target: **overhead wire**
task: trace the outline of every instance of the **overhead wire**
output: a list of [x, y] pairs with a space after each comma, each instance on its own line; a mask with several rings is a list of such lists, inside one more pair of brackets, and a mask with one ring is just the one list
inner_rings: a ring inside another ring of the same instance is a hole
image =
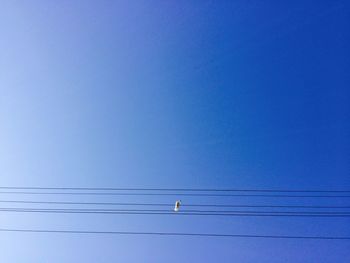
[[0, 189], [25, 190], [81, 190], [112, 191], [175, 191], [198, 192], [275, 192], [273, 193], [279, 192], [302, 193], [350, 193], [350, 190], [316, 190], [300, 189], [296, 190], [290, 189], [234, 189], [205, 188], [126, 188], [104, 187], [30, 187], [8, 186], [0, 186]]
[[[296, 211], [282, 211], [231, 210], [226, 210], [223, 208], [272, 208], [319, 209], [348, 209], [350, 206], [344, 205], [318, 205], [260, 204], [219, 204], [211, 203], [207, 204], [199, 203], [182, 204], [183, 210], [180, 212], [174, 212], [170, 209], [175, 204], [162, 203], [132, 202], [89, 202], [63, 201], [11, 200], [0, 200], [0, 203], [18, 204], [74, 205], [123, 206], [127, 209], [114, 209], [82, 208], [78, 207], [72, 208], [60, 208], [6, 207], [0, 208], [0, 212], [30, 213], [79, 214], [131, 215], [170, 216], [212, 216], [235, 217], [282, 217], [339, 218], [350, 218], [350, 211], [312, 211], [308, 210]], [[202, 189], [178, 188], [174, 189], [166, 188], [111, 188], [77, 187], [3, 187], [0, 187], [0, 194], [37, 195], [79, 195], [84, 196], [88, 195], [115, 196], [178, 196], [201, 197], [279, 197], [302, 198], [348, 198], [350, 191], [342, 190], [294, 190], [258, 189]], [[180, 236], [225, 237], [270, 238], [309, 239], [327, 239], [348, 240], [350, 237], [320, 236], [290, 236], [223, 234], [199, 233], [148, 232], [105, 231], [65, 230], [33, 229], [8, 229], [2, 228], [0, 231], [5, 232], [50, 233], [85, 234], [141, 235]], [[139, 209], [140, 206], [153, 207], [169, 207], [169, 209]], [[222, 210], [203, 210], [189, 209], [187, 208], [219, 208]], [[128, 206], [137, 207], [137, 209], [129, 209]]]
[[63, 234], [76, 234], [99, 235], [126, 235], [159, 236], [173, 236], [194, 237], [233, 238], [247, 238], [280, 239], [296, 239], [319, 240], [350, 240], [350, 236], [305, 236], [297, 235], [299, 236], [285, 235], [262, 235], [240, 234], [230, 234], [208, 233], [199, 233], [177, 232], [144, 232], [122, 231], [98, 231], [76, 230], [63, 230], [41, 229], [22, 229], [4, 228], [0, 228], [0, 232], [7, 232], [30, 233], [40, 233]]
[[29, 208], [0, 208], [0, 212], [9, 212], [32, 213], [52, 213], [75, 214], [98, 214], [139, 215], [153, 215], [194, 216], [221, 216], [244, 217], [252, 216], [257, 217], [339, 217], [346, 218], [350, 217], [350, 213], [308, 213], [299, 212], [291, 213], [279, 213], [267, 211], [248, 211], [222, 212], [203, 212], [199, 211], [185, 212], [175, 213], [168, 210], [108, 210], [98, 209], [100, 210], [92, 209], [51, 209]]
[[[8, 203], [31, 204], [47, 204], [70, 205], [88, 205], [109, 206], [107, 205], [116, 206], [163, 206], [170, 207], [174, 205], [169, 203], [141, 203], [135, 202], [137, 203], [123, 202], [82, 202], [60, 201], [39, 201], [17, 200], [0, 200], [0, 203]], [[197, 204], [192, 203], [188, 204], [183, 204], [180, 206], [187, 207], [205, 207], [228, 208], [239, 208], [237, 207], [246, 208], [301, 208], [324, 209], [349, 209], [350, 206], [331, 206], [309, 205], [261, 205], [239, 204]]]
[[0, 191], [0, 194], [13, 194], [36, 195], [89, 195], [112, 196], [181, 196], [204, 197], [275, 197], [298, 198], [350, 198], [350, 195], [294, 195], [272, 194], [215, 194], [199, 193], [201, 194], [193, 193], [131, 193], [99, 192], [45, 192], [11, 191]]
[[[178, 213], [222, 213], [226, 214], [237, 213], [248, 213], [281, 214], [319, 214], [342, 215], [350, 215], [350, 211], [339, 211], [335, 212], [325, 211], [316, 211], [318, 212], [312, 211], [269, 211], [235, 210], [190, 210], [186, 209]], [[11, 208], [13, 207], [0, 207], [0, 211], [9, 209], [10, 210], [27, 210], [50, 211], [76, 211], [101, 212], [167, 212], [165, 213], [172, 211], [168, 209], [98, 209], [94, 208], [90, 209], [82, 208], [45, 208], [17, 207]]]

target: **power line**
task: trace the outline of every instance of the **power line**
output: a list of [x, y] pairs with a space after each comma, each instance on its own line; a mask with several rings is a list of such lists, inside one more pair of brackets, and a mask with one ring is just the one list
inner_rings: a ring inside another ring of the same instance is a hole
[[313, 214], [299, 213], [292, 214], [286, 213], [281, 213], [279, 214], [271, 212], [259, 213], [261, 212], [242, 212], [226, 213], [192, 212], [182, 212], [178, 213], [162, 211], [163, 212], [158, 212], [138, 211], [128, 211], [124, 210], [116, 211], [109, 211], [111, 210], [102, 211], [77, 209], [73, 210], [65, 209], [43, 209], [9, 208], [1, 208], [0, 212], [8, 212], [31, 213], [51, 213], [74, 214], [99, 214], [122, 215], [161, 215], [184, 216], [211, 216], [244, 217], [314, 217], [345, 218], [349, 218], [350, 214], [325, 214], [327, 213], [322, 214], [312, 213]]
[[[84, 202], [56, 201], [37, 201], [17, 200], [0, 200], [0, 203], [13, 203], [34, 204], [53, 204], [74, 205], [102, 205], [107, 206], [105, 205], [120, 206], [165, 206], [170, 207], [174, 206], [174, 204], [158, 203], [130, 203], [110, 202]], [[191, 205], [187, 205], [185, 206], [189, 206]], [[184, 206], [186, 205], [181, 205]]]
[[124, 188], [102, 187], [26, 187], [4, 186], [0, 186], [0, 189], [25, 190], [85, 190], [108, 191], [174, 191], [197, 192], [269, 192], [276, 193], [280, 192], [299, 193], [350, 193], [350, 190], [303, 190], [281, 189], [229, 189], [207, 188]]
[[[59, 201], [38, 201], [16, 200], [0, 200], [0, 203], [12, 203], [35, 204], [51, 204], [74, 205], [100, 205], [107, 206], [105, 205], [120, 206], [162, 206], [171, 207], [175, 204], [165, 203], [132, 203], [110, 202], [81, 202]], [[238, 204], [229, 205], [223, 204], [182, 204], [183, 207], [200, 207], [235, 208], [240, 208], [238, 207], [245, 208], [302, 208], [323, 209], [349, 209], [350, 206], [328, 206], [306, 205], [260, 205]]]
[[193, 193], [131, 193], [99, 192], [39, 192], [17, 191], [0, 191], [0, 194], [15, 194], [38, 195], [86, 195], [119, 196], [185, 196], [202, 197], [206, 196], [207, 197], [276, 197], [299, 198], [350, 198], [350, 195], [288, 195], [276, 194], [272, 195], [264, 194], [213, 194], [199, 193], [201, 194]]
[[[304, 214], [308, 215], [309, 214], [314, 215], [312, 214], [319, 215], [350, 215], [350, 211], [339, 211], [335, 212], [325, 211], [316, 211], [318, 212], [312, 211], [269, 211], [235, 210], [192, 210], [186, 209], [177, 213], [221, 213], [225, 214], [240, 213], [275, 214]], [[15, 210], [24, 210], [47, 211], [78, 211], [97, 212], [95, 213], [102, 212], [170, 212], [170, 209], [107, 209], [85, 208], [44, 208], [22, 207], [0, 207], [0, 211]]]
[[[220, 213], [224, 214], [245, 213], [251, 213], [256, 214], [254, 213], [271, 214], [300, 214], [331, 215], [350, 215], [350, 211], [339, 211], [335, 212], [325, 211], [316, 211], [318, 212], [312, 211], [263, 211], [241, 210], [187, 210], [187, 209], [177, 213], [199, 213], [197, 214], [206, 213]], [[24, 210], [47, 211], [68, 211], [97, 212], [95, 213], [102, 212], [167, 212], [165, 213], [172, 211], [169, 209], [100, 209], [92, 208], [94, 209], [78, 208], [71, 208], [73, 209], [65, 208], [43, 208], [13, 207], [15, 208], [8, 207], [2, 208], [0, 206], [0, 211]]]
[[0, 231], [3, 232], [9, 232], [32, 233], [40, 233], [63, 234], [81, 234], [104, 235], [132, 235], [155, 236], [173, 236], [196, 237], [205, 237], [240, 238], [254, 238], [285, 239], [297, 239], [320, 240], [350, 240], [350, 237], [344, 236], [301, 236], [279, 235], [260, 235], [238, 234], [228, 234], [206, 233], [191, 233], [161, 232], [143, 232], [121, 231], [96, 231], [74, 230], [60, 230], [38, 229], [17, 229], [1, 228]]

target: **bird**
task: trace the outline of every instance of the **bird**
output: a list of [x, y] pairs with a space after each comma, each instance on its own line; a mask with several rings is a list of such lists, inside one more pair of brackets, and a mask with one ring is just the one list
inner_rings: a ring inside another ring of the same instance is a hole
[[177, 212], [178, 212], [181, 204], [181, 200], [177, 200], [175, 203], [174, 211]]

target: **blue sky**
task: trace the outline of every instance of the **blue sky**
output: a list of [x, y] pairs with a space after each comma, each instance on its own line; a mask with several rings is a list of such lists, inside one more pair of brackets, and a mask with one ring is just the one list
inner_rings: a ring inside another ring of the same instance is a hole
[[[2, 1], [0, 11], [0, 184], [6, 186], [57, 186], [203, 188], [350, 189], [350, 98], [349, 83], [350, 7], [347, 1], [328, 1], [127, 1]], [[320, 241], [280, 240], [89, 236], [76, 236], [0, 233], [0, 262], [233, 262], [348, 262], [350, 258], [350, 243], [342, 241]], [[106, 230], [204, 232], [260, 234], [350, 235], [349, 219], [281, 218], [206, 218], [139, 216], [2, 214], [0, 218], [0, 227], [17, 228], [60, 228]], [[323, 204], [347, 205], [349, 200], [234, 198], [229, 199], [187, 198], [184, 202]], [[110, 201], [112, 197], [74, 197], [78, 201]], [[149, 198], [142, 200], [174, 203], [172, 198]], [[113, 201], [128, 201], [132, 199], [113, 197]], [[2, 200], [16, 197], [2, 194]], [[54, 197], [34, 197], [50, 199]]]

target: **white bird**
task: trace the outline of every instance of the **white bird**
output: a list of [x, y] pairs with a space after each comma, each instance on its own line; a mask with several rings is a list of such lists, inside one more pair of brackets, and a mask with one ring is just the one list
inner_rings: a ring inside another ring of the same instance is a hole
[[177, 212], [178, 212], [181, 204], [181, 200], [177, 200], [175, 203], [174, 211]]

